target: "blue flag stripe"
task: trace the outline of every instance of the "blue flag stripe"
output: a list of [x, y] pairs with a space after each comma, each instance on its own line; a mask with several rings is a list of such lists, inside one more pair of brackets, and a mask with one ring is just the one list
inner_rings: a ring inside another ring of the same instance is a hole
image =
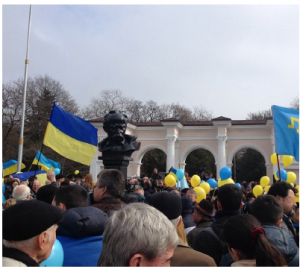
[[54, 103], [50, 121], [54, 126], [63, 133], [70, 137], [82, 142], [97, 146], [97, 129], [91, 124], [85, 120], [70, 113], [64, 110], [55, 104]]

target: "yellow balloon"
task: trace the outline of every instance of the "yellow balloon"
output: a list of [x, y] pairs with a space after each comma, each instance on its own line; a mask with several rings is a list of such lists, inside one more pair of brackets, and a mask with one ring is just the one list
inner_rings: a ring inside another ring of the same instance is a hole
[[269, 185], [265, 187], [264, 190], [265, 193], [269, 193], [268, 192], [271, 186]]
[[175, 177], [171, 175], [167, 175], [165, 178], [165, 185], [169, 187], [174, 187], [176, 185], [176, 181]]
[[289, 183], [294, 183], [296, 181], [296, 177], [297, 178], [295, 173], [290, 171], [291, 172], [287, 172], [287, 180], [285, 180]]
[[195, 187], [199, 186], [200, 182], [201, 181], [199, 176], [197, 175], [193, 175], [191, 179], [191, 183], [192, 187]]
[[206, 199], [206, 194], [205, 190], [201, 187], [196, 187], [192, 189], [196, 192], [196, 202], [199, 203], [202, 199]]
[[[278, 164], [277, 163], [277, 157], [276, 153], [273, 153], [270, 158], [271, 163], [274, 165]], [[279, 161], [280, 159], [280, 157], [278, 156]]]
[[231, 178], [227, 178], [229, 179], [223, 180], [219, 179], [218, 182], [218, 187], [220, 187], [227, 184], [235, 184], [235, 183]]
[[294, 187], [294, 183], [288, 183], [293, 187]]
[[297, 193], [296, 195], [300, 196], [299, 195], [299, 185], [298, 185], [294, 188], [296, 188], [298, 192]]
[[289, 167], [293, 162], [293, 156], [287, 155], [283, 155], [282, 158], [282, 163], [283, 163], [285, 167]]
[[299, 203], [299, 196], [295, 196], [295, 202]]
[[207, 182], [203, 182], [200, 184], [200, 188], [201, 186], [205, 191], [207, 195], [210, 191], [210, 186]]
[[79, 170], [77, 170], [73, 173], [76, 175], [79, 174]]
[[277, 173], [274, 173], [274, 177], [277, 182], [279, 179], [277, 176]]
[[253, 193], [255, 196], [256, 197], [257, 197], [262, 194], [263, 194], [263, 190], [262, 186], [258, 185], [256, 185], [253, 189]]
[[260, 184], [263, 188], [268, 185], [269, 185], [270, 181], [270, 178], [267, 176], [263, 176], [260, 180]]

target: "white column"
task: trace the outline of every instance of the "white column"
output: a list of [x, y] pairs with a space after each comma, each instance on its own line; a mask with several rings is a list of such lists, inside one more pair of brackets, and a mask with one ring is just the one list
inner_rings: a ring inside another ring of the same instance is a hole
[[[272, 147], [272, 154], [276, 152], [275, 141], [274, 130], [272, 129], [271, 139]], [[273, 168], [272, 169], [273, 173], [272, 175], [277, 172], [278, 169], [277, 164], [275, 165], [272, 164]]]
[[226, 145], [227, 135], [219, 135], [217, 136], [218, 144], [218, 155], [217, 174], [217, 178], [219, 178], [219, 172], [222, 167], [226, 166]]
[[176, 168], [175, 159], [175, 142], [177, 138], [177, 135], [168, 135], [166, 138], [168, 142], [167, 149], [167, 164], [166, 171], [170, 171], [168, 170], [173, 166], [175, 168]]
[[98, 151], [97, 151], [94, 157], [90, 166], [89, 173], [93, 175], [92, 176], [94, 182], [97, 181], [97, 174], [99, 173], [98, 170], [99, 170], [97, 166], [99, 165], [97, 163], [98, 159]]

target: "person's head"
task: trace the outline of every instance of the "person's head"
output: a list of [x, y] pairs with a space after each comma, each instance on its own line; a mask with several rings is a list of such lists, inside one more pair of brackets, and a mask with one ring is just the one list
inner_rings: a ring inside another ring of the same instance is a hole
[[93, 183], [93, 179], [92, 174], [88, 173], [90, 174], [87, 174], [85, 177], [85, 181], [84, 181], [86, 185], [87, 185], [89, 189], [93, 189], [94, 184]]
[[82, 179], [78, 177], [76, 177], [75, 180], [76, 185], [81, 185], [82, 181]]
[[252, 193], [254, 192], [248, 192], [246, 195], [246, 202], [253, 202], [256, 198], [254, 194]]
[[100, 200], [104, 197], [110, 197], [121, 198], [124, 196], [125, 188], [125, 180], [123, 174], [119, 170], [115, 169], [104, 169], [98, 174], [96, 187], [94, 189], [94, 199], [96, 202]]
[[30, 176], [28, 179], [28, 185], [31, 190], [32, 188], [32, 186], [35, 179], [37, 179], [37, 177], [35, 176]]
[[261, 226], [258, 220], [253, 216], [249, 214], [241, 214], [229, 218], [225, 225], [223, 230], [222, 237], [227, 244], [230, 253], [233, 259], [237, 261], [244, 259], [256, 259], [256, 266], [283, 266], [287, 264], [284, 257], [279, 251], [279, 250], [270, 244], [265, 236], [265, 231]]
[[13, 206], [8, 208], [3, 211], [3, 245], [9, 248], [14, 248], [26, 253], [27, 254], [38, 263], [40, 263], [48, 258], [51, 253], [53, 244], [54, 244], [56, 237], [56, 231], [57, 225], [63, 218], [63, 212], [58, 208], [52, 206], [41, 201], [33, 200], [28, 201], [22, 201]]
[[98, 262], [98, 266], [116, 266], [120, 267], [131, 266], [169, 266], [175, 249], [178, 243], [178, 239], [175, 228], [169, 220], [160, 212], [156, 209], [146, 204], [140, 203], [131, 203], [116, 211], [109, 217], [103, 236], [103, 248]]
[[281, 205], [277, 199], [274, 196], [270, 195], [260, 195], [252, 202], [250, 206], [251, 210], [251, 214], [257, 218], [260, 223], [265, 224], [272, 224], [276, 225], [280, 227], [281, 225], [282, 220], [283, 216], [283, 209]]
[[36, 193], [41, 186], [40, 182], [38, 182], [40, 181], [36, 179], [33, 181], [32, 190]]
[[88, 194], [86, 190], [82, 187], [77, 185], [70, 185], [62, 188], [59, 188], [55, 193], [52, 204], [53, 205], [58, 207], [65, 211], [72, 208], [79, 207], [84, 207], [88, 206]]
[[57, 174], [55, 177], [57, 183], [60, 184], [61, 184], [61, 181], [62, 183], [65, 179], [65, 176], [62, 174]]
[[114, 143], [115, 144], [123, 145], [125, 140], [124, 136], [127, 126], [127, 120], [128, 120], [126, 115], [113, 110], [104, 116], [103, 127], [104, 131], [108, 134], [108, 140]]
[[297, 204], [297, 208], [295, 209], [295, 213], [293, 217], [292, 216], [292, 221], [297, 224], [299, 224], [299, 202], [295, 203]]
[[136, 185], [140, 183], [139, 182], [137, 178], [132, 178], [127, 182], [130, 184]]
[[19, 185], [19, 181], [16, 179], [12, 179], [10, 182], [9, 186], [9, 190], [12, 191], [13, 191], [14, 188]]
[[26, 200], [30, 200], [30, 188], [28, 186], [24, 185], [17, 185], [13, 190], [12, 196], [17, 202], [19, 201]]
[[196, 204], [195, 203], [193, 214], [193, 221], [194, 223], [198, 223], [202, 220], [210, 221], [212, 217], [213, 211], [213, 204], [209, 201], [205, 199], [201, 200], [200, 203]]
[[48, 179], [46, 179], [45, 184], [46, 185], [50, 185], [51, 183], [52, 182]]
[[73, 183], [75, 182], [71, 181], [70, 181], [70, 179], [69, 178], [65, 178], [64, 181], [63, 180], [60, 184], [60, 187], [63, 187], [71, 185], [71, 182]]
[[272, 195], [278, 199], [281, 204], [283, 208], [284, 214], [288, 216], [288, 217], [292, 217], [294, 215], [295, 211], [294, 211], [297, 205], [296, 204], [295, 197], [295, 193], [297, 193], [297, 190], [288, 183], [283, 181], [279, 182], [275, 182], [270, 188], [268, 192], [269, 195]]
[[189, 197], [190, 197], [190, 198], [194, 204], [195, 201], [196, 203], [196, 192], [194, 190], [190, 189], [188, 191], [187, 189], [186, 196]]
[[143, 184], [144, 188], [151, 188], [152, 186], [151, 180], [147, 177], [144, 177], [143, 180]]
[[164, 180], [163, 179], [159, 179], [158, 182], [158, 186], [160, 187], [164, 187]]
[[242, 206], [242, 193], [240, 189], [234, 184], [226, 184], [219, 188], [217, 196], [217, 202], [218, 210], [239, 210]]
[[49, 185], [45, 185], [39, 188], [36, 195], [36, 199], [47, 203], [49, 204], [53, 204], [52, 203], [54, 196], [55, 193], [59, 188], [51, 184]]
[[7, 199], [3, 204], [3, 210], [9, 208], [11, 206], [15, 205], [17, 203], [15, 199], [11, 198]]
[[138, 194], [138, 193], [142, 195], [143, 197], [144, 195], [144, 191], [143, 187], [139, 185], [135, 185], [133, 192], [133, 193]]
[[153, 170], [154, 175], [155, 174], [158, 174], [158, 169], [155, 167]]

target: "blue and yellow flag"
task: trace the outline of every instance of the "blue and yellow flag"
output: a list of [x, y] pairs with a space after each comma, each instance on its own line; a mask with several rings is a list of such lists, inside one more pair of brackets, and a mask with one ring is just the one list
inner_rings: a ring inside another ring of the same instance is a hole
[[300, 162], [299, 161], [299, 111], [295, 109], [288, 108], [273, 105], [272, 110], [274, 125], [275, 142], [276, 150], [277, 155], [290, 155], [295, 157], [296, 161]]
[[[17, 163], [19, 163], [15, 160], [12, 159], [7, 162], [3, 163], [3, 176], [11, 175], [12, 174], [16, 172], [17, 172]], [[26, 167], [22, 162], [21, 169], [24, 169]]]
[[[11, 175], [15, 178], [18, 178], [23, 181], [29, 180], [27, 179], [31, 176], [35, 176], [34, 175], [38, 177], [39, 180], [39, 175], [41, 175], [45, 176], [45, 180], [44, 181], [46, 180], [47, 171], [43, 170], [39, 171], [31, 171], [22, 173], [18, 173]], [[43, 183], [40, 180], [41, 184]]]
[[61, 171], [61, 167], [60, 163], [54, 161], [45, 157], [40, 151], [38, 151], [32, 163], [33, 164], [40, 166], [41, 166], [42, 170], [46, 170], [46, 171], [50, 170], [54, 170], [55, 168], [59, 168]]
[[97, 129], [91, 124], [85, 120], [79, 117], [75, 116], [59, 107], [54, 103], [51, 115], [50, 120], [47, 126], [43, 142], [43, 144], [51, 148], [58, 153], [63, 156], [69, 159], [86, 165], [90, 165], [97, 150]]

